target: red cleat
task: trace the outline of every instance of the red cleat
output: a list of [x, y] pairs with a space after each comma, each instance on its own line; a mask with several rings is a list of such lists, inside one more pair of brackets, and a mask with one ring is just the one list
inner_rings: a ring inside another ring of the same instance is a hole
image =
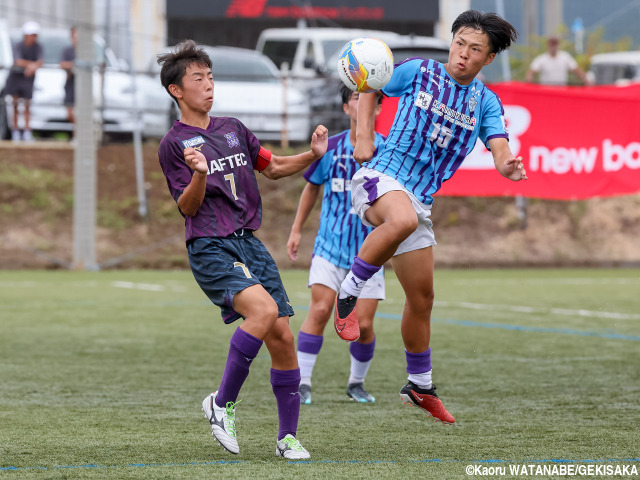
[[436, 420], [446, 424], [453, 424], [455, 419], [446, 409], [438, 397], [435, 392], [436, 388], [433, 384], [431, 389], [424, 389], [420, 388], [412, 382], [408, 382], [400, 391], [400, 396], [403, 403], [412, 406], [416, 406], [425, 410], [427, 414]]
[[334, 318], [334, 327], [339, 337], [344, 340], [350, 342], [356, 341], [360, 337], [360, 332], [357, 314], [355, 308], [357, 297], [351, 296], [351, 295], [343, 299], [337, 299], [336, 302]]

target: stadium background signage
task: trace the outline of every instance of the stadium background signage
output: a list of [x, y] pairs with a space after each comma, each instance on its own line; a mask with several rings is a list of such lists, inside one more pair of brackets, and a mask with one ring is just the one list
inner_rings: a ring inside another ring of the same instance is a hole
[[224, 18], [299, 19], [297, 18], [339, 20], [403, 20], [437, 22], [439, 17], [439, 5], [437, 0], [312, 0], [296, 5], [290, 0], [218, 0], [214, 2], [210, 0], [167, 0], [167, 16], [174, 18]]
[[[463, 196], [509, 196], [520, 195], [533, 198], [568, 200], [640, 193], [640, 84], [621, 87], [609, 86], [587, 87], [552, 87], [512, 82], [492, 84], [491, 88], [499, 95], [505, 108], [505, 117], [509, 130], [511, 148], [514, 154], [523, 156], [529, 180], [515, 183], [505, 179], [496, 172], [491, 155], [480, 141], [452, 178], [444, 184], [438, 195]], [[382, 111], [376, 126], [377, 130], [385, 135], [388, 131], [397, 107], [397, 99], [385, 98]]]

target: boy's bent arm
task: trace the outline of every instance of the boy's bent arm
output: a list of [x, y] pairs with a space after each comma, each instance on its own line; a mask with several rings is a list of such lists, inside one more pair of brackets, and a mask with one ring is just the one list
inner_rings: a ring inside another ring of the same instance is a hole
[[287, 244], [287, 252], [291, 260], [296, 261], [298, 249], [301, 237], [301, 233], [302, 227], [306, 221], [316, 202], [322, 185], [307, 183], [302, 192], [297, 211], [291, 230], [291, 232]]
[[522, 162], [522, 157], [515, 157], [511, 151], [508, 142], [506, 138], [494, 138], [488, 141], [490, 147], [496, 169], [506, 178], [514, 181], [525, 180], [527, 179], [526, 171]]
[[371, 133], [373, 130], [375, 116], [374, 114], [378, 101], [378, 97], [379, 93], [374, 92], [372, 93], [361, 93], [359, 96], [358, 105], [356, 135], [356, 144], [354, 148], [354, 158], [360, 165], [365, 162], [370, 161], [375, 150], [374, 139]]
[[183, 191], [181, 195], [178, 197], [177, 204], [181, 212], [187, 216], [194, 216], [200, 207], [204, 199], [206, 191], [207, 173], [208, 173], [206, 160], [203, 154], [189, 146], [184, 152], [185, 163], [194, 171], [191, 181]]
[[328, 144], [328, 131], [325, 126], [319, 125], [312, 135], [310, 150], [299, 154], [288, 156], [282, 156], [272, 155], [269, 165], [261, 171], [267, 178], [276, 179], [292, 175], [304, 169], [316, 160], [322, 157], [326, 152]]

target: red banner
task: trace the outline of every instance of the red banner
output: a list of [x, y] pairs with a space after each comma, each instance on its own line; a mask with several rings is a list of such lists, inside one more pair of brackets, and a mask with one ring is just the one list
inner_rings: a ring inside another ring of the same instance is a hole
[[[511, 150], [517, 156], [522, 156], [529, 179], [521, 182], [513, 182], [502, 177], [495, 168], [491, 154], [480, 141], [451, 179], [445, 183], [438, 194], [456, 196], [508, 196], [521, 195], [526, 197], [565, 200], [640, 193], [640, 84], [621, 87], [609, 86], [587, 87], [553, 87], [513, 82], [492, 84], [490, 88], [498, 94], [503, 104], [509, 132]], [[385, 98], [376, 127], [382, 134], [388, 132], [397, 108], [397, 98]]]

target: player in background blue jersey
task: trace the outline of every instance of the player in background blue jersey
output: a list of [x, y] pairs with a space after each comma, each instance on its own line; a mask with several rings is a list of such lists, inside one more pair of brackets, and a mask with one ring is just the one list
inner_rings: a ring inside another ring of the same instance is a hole
[[382, 90], [385, 95], [400, 97], [397, 113], [385, 144], [373, 157], [375, 147], [369, 135], [376, 102], [375, 94], [360, 95], [354, 157], [359, 163], [368, 162], [352, 179], [352, 199], [354, 208], [364, 223], [375, 227], [365, 240], [346, 278], [342, 283], [336, 306], [334, 325], [341, 339], [357, 338], [358, 321], [355, 303], [363, 285], [390, 259], [406, 297], [400, 331], [405, 345], [408, 382], [400, 391], [402, 402], [423, 408], [428, 414], [445, 423], [456, 422], [436, 394], [432, 379], [430, 339], [430, 317], [434, 299], [432, 246], [436, 244], [429, 216], [434, 194], [445, 180], [450, 178], [480, 138], [491, 151], [497, 171], [507, 178], [516, 182], [527, 178], [521, 157], [515, 158], [509, 147], [502, 106], [498, 97], [476, 78], [483, 66], [490, 64], [498, 53], [508, 48], [517, 37], [516, 29], [499, 15], [468, 10], [459, 15], [452, 25], [453, 38], [447, 64], [441, 64], [432, 60], [412, 59], [397, 66], [390, 81]]
[[[371, 228], [364, 225], [353, 210], [351, 203], [351, 177], [360, 166], [353, 158], [357, 119], [357, 109], [359, 94], [342, 85], [341, 91], [343, 110], [350, 118], [350, 129], [330, 137], [327, 153], [311, 165], [304, 175], [307, 182], [302, 192], [296, 215], [287, 244], [288, 255], [293, 261], [297, 260], [302, 228], [323, 189], [321, 217], [312, 257], [308, 284], [311, 289], [311, 301], [308, 314], [298, 333], [298, 362], [301, 370], [300, 401], [304, 404], [311, 404], [311, 379], [316, 360], [323, 343], [323, 332], [331, 316], [340, 284], [348, 272], [354, 257]], [[374, 355], [375, 343], [373, 320], [379, 301], [385, 298], [384, 272], [380, 270], [375, 276], [368, 280], [357, 303], [360, 334], [358, 341], [350, 344], [351, 367], [346, 392], [348, 396], [357, 402], [365, 403], [374, 402], [375, 398], [364, 389], [364, 381]], [[384, 137], [370, 130], [376, 147], [383, 142]], [[379, 114], [381, 95], [375, 110], [375, 115]]]
[[209, 116], [214, 96], [212, 65], [209, 56], [190, 39], [176, 46], [175, 51], [159, 56], [162, 84], [180, 108], [180, 118], [162, 140], [159, 149], [159, 159], [170, 191], [185, 221], [186, 242], [191, 268], [197, 283], [212, 302], [221, 308], [224, 322], [229, 324], [242, 316], [243, 322], [231, 336], [229, 352], [218, 390], [203, 399], [202, 408], [219, 443], [231, 453], [239, 453], [236, 431], [235, 410], [240, 389], [248, 375], [250, 366], [264, 342], [271, 356], [270, 377], [278, 412], [279, 426], [275, 455], [291, 459], [309, 458], [309, 454], [296, 438], [300, 406], [298, 391], [300, 377], [295, 348], [295, 339], [289, 325], [289, 317], [293, 312], [274, 261], [264, 246], [252, 233], [261, 223], [262, 206], [254, 171], [258, 170], [268, 178], [275, 179], [296, 173], [323, 156], [327, 149], [328, 133], [326, 127], [318, 126], [312, 136], [310, 151], [291, 156], [276, 156], [261, 146], [255, 136], [237, 119]]

